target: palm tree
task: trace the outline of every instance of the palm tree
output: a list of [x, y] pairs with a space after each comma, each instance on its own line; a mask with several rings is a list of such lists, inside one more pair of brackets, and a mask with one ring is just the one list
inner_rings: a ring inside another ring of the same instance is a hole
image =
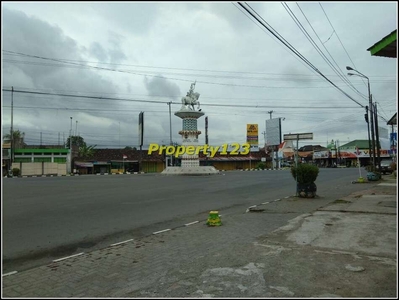
[[79, 157], [83, 157], [88, 158], [92, 157], [94, 154], [94, 149], [97, 145], [88, 146], [85, 144], [80, 147], [79, 148]]
[[[13, 145], [14, 149], [22, 148], [25, 146], [24, 139], [25, 134], [23, 131], [22, 134], [19, 130], [15, 130], [14, 132], [13, 130]], [[5, 134], [2, 141], [10, 143], [11, 141], [11, 134]]]

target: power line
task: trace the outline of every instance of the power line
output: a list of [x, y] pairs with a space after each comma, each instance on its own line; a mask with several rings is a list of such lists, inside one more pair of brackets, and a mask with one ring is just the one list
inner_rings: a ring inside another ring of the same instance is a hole
[[[125, 64], [111, 63], [95, 61], [95, 62], [79, 60], [73, 60], [61, 58], [60, 60], [67, 62], [71, 62], [90, 63], [110, 65], [123, 66], [129, 66], [143, 68], [169, 69], [172, 70], [192, 71], [203, 72], [226, 73], [248, 74], [261, 75], [289, 76], [305, 76], [309, 77], [316, 76], [318, 75], [306, 74], [281, 74], [277, 73], [261, 72], [236, 71], [216, 70], [210, 70], [187, 68], [164, 67], [160, 66], [145, 66], [141, 65]], [[6, 50], [1, 50], [4, 52], [3, 55], [20, 56], [24, 56], [27, 54], [18, 54], [14, 52]], [[368, 76], [371, 77], [394, 77], [396, 76], [376, 75], [374, 76]], [[253, 22], [260, 28], [262, 28], [251, 19], [249, 19]], [[325, 76], [337, 76], [332, 74], [331, 74]], [[59, 63], [55, 65], [60, 65]]]
[[[319, 4], [322, 10], [333, 30], [335, 32], [338, 39], [340, 43], [348, 57], [352, 64], [355, 68], [356, 70], [357, 68], [355, 64], [352, 60], [346, 49], [343, 44], [339, 36], [331, 22], [327, 15], [327, 14], [324, 9], [321, 3], [319, 1]], [[362, 77], [362, 82], [367, 86], [363, 78]]]
[[[246, 3], [247, 6], [251, 8], [251, 10], [261, 18], [263, 22], [262, 22], [251, 12], [239, 2], [237, 3], [242, 7], [255, 19], [270, 32], [281, 42], [287, 47], [296, 55], [312, 68], [312, 69], [325, 79], [332, 85], [342, 93], [345, 95], [354, 102], [356, 103], [363, 108], [364, 106], [338, 87], [321, 72], [313, 65], [301, 54], [281, 36], [278, 32], [274, 33], [275, 30], [262, 18]], [[264, 25], [265, 22], [268, 26]]]
[[[78, 66], [82, 66], [86, 68], [88, 67], [94, 69], [106, 71], [110, 71], [122, 73], [126, 73], [134, 75], [143, 76], [147, 76], [164, 79], [173, 80], [179, 81], [190, 82], [196, 81], [198, 83], [215, 85], [232, 86], [239, 87], [262, 88], [296, 88], [300, 89], [307, 88], [324, 88], [322, 87], [283, 87], [285, 86], [277, 87], [268, 86], [246, 85], [242, 85], [225, 83], [221, 83], [201, 81], [195, 79], [189, 80], [177, 78], [172, 78], [158, 75], [144, 74], [139, 73], [131, 71], [114, 69], [101, 67], [92, 66], [84, 65], [78, 63], [68, 62], [64, 60], [60, 59], [55, 59], [43, 57], [35, 55], [30, 55], [22, 53], [5, 50], [2, 50], [8, 53], [18, 54], [22, 56], [30, 57], [40, 59], [54, 61]], [[192, 76], [196, 78], [196, 75]]]
[[[334, 69], [336, 71], [334, 71], [342, 80], [348, 84], [350, 85], [347, 85], [351, 88], [361, 96], [365, 99], [367, 100], [368, 98], [356, 89], [346, 76], [344, 74], [333, 57], [328, 50], [318, 35], [308, 19], [305, 14], [302, 10], [298, 3], [297, 4], [297, 5], [303, 15], [310, 26], [322, 45], [329, 55], [334, 62], [338, 69], [338, 71], [331, 63], [327, 58], [328, 61]], [[341, 72], [340, 73], [340, 74], [337, 73]]]
[[[265, 101], [304, 101], [307, 103], [314, 101], [320, 102], [333, 101], [335, 103], [338, 101], [347, 101], [343, 98], [337, 99], [311, 99], [289, 98], [260, 98], [230, 97], [221, 97], [203, 96], [202, 99], [208, 99], [229, 100], [229, 102], [232, 100], [260, 101], [264, 102]], [[61, 90], [45, 89], [33, 89], [24, 87], [20, 87], [14, 86], [15, 89], [20, 89], [20, 90], [36, 92], [37, 91], [48, 91], [60, 93], [66, 93], [70, 94], [72, 93], [76, 93], [75, 95], [81, 96], [82, 95], [80, 91]], [[122, 93], [119, 95], [127, 95], [142, 96], [152, 98], [154, 97], [159, 98], [168, 98], [166, 99], [175, 98], [180, 98], [184, 96], [178, 95], [152, 95], [132, 94]], [[118, 95], [115, 93], [91, 92], [83, 92], [86, 94], [82, 96], [92, 96], [88, 94], [114, 95]], [[24, 97], [30, 98], [35, 96], [32, 93], [28, 96], [24, 96], [20, 95], [19, 98]], [[391, 100], [380, 100], [386, 102], [384, 101], [395, 102], [397, 99], [393, 99]], [[6, 86], [2, 88], [5, 90], [10, 90], [11, 87]], [[96, 100], [103, 100], [101, 99], [93, 99]], [[45, 92], [49, 94], [50, 92]], [[75, 101], [80, 101], [79, 99]]]
[[[50, 93], [40, 92], [26, 91], [18, 90], [14, 89], [13, 92], [16, 93], [37, 94], [40, 95], [49, 95], [67, 97], [82, 98], [95, 99], [99, 99], [113, 101], [141, 102], [154, 104], [158, 104], [160, 103], [164, 104], [167, 102], [161, 101], [153, 101], [137, 99], [132, 99], [114, 98], [108, 97], [90, 96], [76, 95], [72, 94]], [[296, 107], [292, 106], [281, 106], [259, 105], [255, 105], [249, 106], [251, 105], [227, 104], [218, 104], [206, 103], [208, 104], [201, 104], [205, 106], [224, 107], [241, 107], [247, 108], [245, 107], [262, 108], [281, 108], [286, 109], [290, 108], [301, 109], [335, 109], [338, 107], [334, 106], [330, 107], [326, 106], [300, 106]], [[177, 104], [181, 105], [181, 102], [172, 102], [172, 104]], [[9, 92], [12, 90], [7, 89], [3, 89], [3, 91]], [[357, 107], [351, 107], [340, 107], [343, 108], [359, 108]], [[61, 109], [63, 108], [58, 108]]]

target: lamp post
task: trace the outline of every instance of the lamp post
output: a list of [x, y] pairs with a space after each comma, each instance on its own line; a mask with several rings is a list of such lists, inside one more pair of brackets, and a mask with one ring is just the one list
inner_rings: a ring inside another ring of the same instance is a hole
[[[167, 104], [169, 107], [169, 123], [170, 139], [170, 143], [171, 147], [173, 145], [172, 138], [172, 129], [171, 112], [171, 106], [172, 102], [168, 102]], [[170, 158], [170, 162], [171, 166], [175, 165], [173, 163], [173, 155], [171, 155]]]
[[72, 171], [72, 119], [74, 118], [70, 117], [71, 122], [70, 135], [70, 156], [69, 169], [69, 173], [73, 172]]
[[[372, 101], [372, 96], [370, 92], [370, 85], [369, 78], [363, 74], [356, 70], [348, 66], [346, 68], [347, 70], [351, 70], [356, 72], [359, 74], [349, 73], [347, 74], [350, 76], [358, 76], [364, 78], [366, 78], [368, 82], [368, 88], [369, 104], [368, 108], [370, 113], [369, 115], [370, 125], [368, 122], [368, 129], [370, 133], [370, 126], [371, 128], [371, 138], [372, 154], [372, 158], [371, 157], [371, 151], [370, 154], [370, 159], [372, 159], [372, 166], [373, 171], [375, 171], [375, 146], [374, 121], [374, 117], [373, 110], [374, 112]], [[370, 138], [369, 140], [369, 146], [370, 144]]]
[[11, 93], [11, 119], [10, 138], [10, 167], [9, 172], [10, 174], [12, 170], [12, 166], [14, 159], [15, 146], [14, 141], [13, 122], [13, 93], [14, 91], [12, 86]]

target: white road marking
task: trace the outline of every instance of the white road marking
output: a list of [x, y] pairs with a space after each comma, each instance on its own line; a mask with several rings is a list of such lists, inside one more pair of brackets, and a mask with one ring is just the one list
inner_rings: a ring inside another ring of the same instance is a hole
[[84, 255], [83, 251], [82, 253], [80, 253], [66, 257], [54, 260], [53, 261], [53, 262], [57, 262], [70, 258], [82, 255], [83, 253]]
[[18, 273], [17, 271], [13, 271], [2, 275], [2, 277], [12, 275]]
[[157, 234], [164, 232], [170, 231], [172, 229], [164, 229], [166, 230], [162, 230], [157, 232], [153, 232], [154, 235]]
[[189, 223], [185, 224], [185, 226], [187, 226], [195, 224], [199, 222], [200, 221], [196, 221]]
[[114, 246], [126, 243], [134, 240], [132, 239], [130, 239], [128, 240], [117, 243], [109, 245], [111, 246]]

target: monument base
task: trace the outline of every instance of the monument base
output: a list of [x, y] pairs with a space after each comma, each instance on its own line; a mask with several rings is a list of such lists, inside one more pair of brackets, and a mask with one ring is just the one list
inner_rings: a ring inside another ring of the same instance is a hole
[[195, 167], [168, 167], [162, 171], [161, 175], [194, 175], [192, 176], [201, 175], [215, 175], [221, 173], [215, 167], [211, 166], [197, 166]]

